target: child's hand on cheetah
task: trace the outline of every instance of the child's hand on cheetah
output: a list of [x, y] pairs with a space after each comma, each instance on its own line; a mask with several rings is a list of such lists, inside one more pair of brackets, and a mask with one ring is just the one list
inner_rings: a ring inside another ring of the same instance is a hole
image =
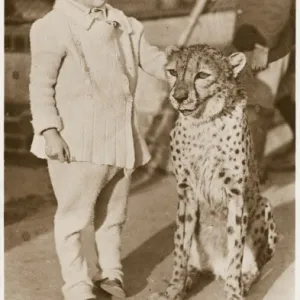
[[61, 136], [56, 129], [50, 129], [46, 130], [43, 134], [45, 138], [46, 142], [46, 154], [49, 158], [53, 159], [57, 159], [58, 158], [61, 163], [70, 161], [70, 153], [69, 148], [67, 144]]

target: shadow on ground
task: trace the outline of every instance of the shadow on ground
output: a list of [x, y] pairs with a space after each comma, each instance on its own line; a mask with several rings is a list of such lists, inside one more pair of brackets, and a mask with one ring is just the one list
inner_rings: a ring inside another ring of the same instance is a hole
[[138, 293], [144, 289], [148, 284], [147, 280], [151, 274], [152, 270], [163, 261], [166, 257], [172, 253], [173, 249], [173, 235], [175, 228], [175, 223], [171, 223], [171, 224], [164, 228], [149, 239], [128, 255], [123, 261], [124, 270], [125, 278], [125, 282], [129, 297], [134, 295]]
[[52, 231], [53, 227], [53, 218], [56, 208], [56, 203], [53, 194], [43, 196], [39, 195], [27, 195], [27, 196], [12, 200], [5, 204], [4, 213], [4, 222], [5, 226], [4, 231], [5, 235], [4, 239], [5, 251], [7, 251], [42, 234]]
[[47, 209], [48, 206], [56, 205], [54, 196], [53, 194], [43, 195], [44, 196], [38, 195], [30, 194], [23, 197], [18, 198], [10, 200], [9, 202], [5, 204], [4, 217], [4, 224], [5, 226], [20, 222], [24, 219], [29, 218], [33, 216], [39, 212], [39, 211]]

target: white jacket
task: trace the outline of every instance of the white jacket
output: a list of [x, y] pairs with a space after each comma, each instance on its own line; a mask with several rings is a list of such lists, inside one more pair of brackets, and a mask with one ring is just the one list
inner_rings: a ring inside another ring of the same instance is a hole
[[54, 127], [58, 129], [70, 148], [71, 156], [73, 161], [85, 161], [101, 164], [113, 165], [130, 169], [149, 162], [150, 156], [146, 145], [140, 136], [134, 106], [134, 99], [138, 76], [139, 66], [146, 72], [160, 79], [165, 79], [164, 66], [166, 59], [164, 53], [146, 42], [142, 24], [135, 19], [126, 17], [122, 12], [106, 4], [107, 17], [101, 21], [95, 20], [89, 13], [89, 9], [72, 0], [58, 0], [51, 12], [34, 23], [30, 33], [32, 60], [30, 79], [30, 100], [33, 119], [32, 123], [35, 133], [31, 150], [38, 157], [45, 158], [45, 142], [41, 132], [46, 129]]

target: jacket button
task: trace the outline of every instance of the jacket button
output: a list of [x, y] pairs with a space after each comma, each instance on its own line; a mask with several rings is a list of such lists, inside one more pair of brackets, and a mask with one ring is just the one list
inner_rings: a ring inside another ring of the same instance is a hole
[[91, 84], [91, 83], [90, 79], [86, 79], [85, 82], [87, 85]]
[[237, 12], [238, 15], [241, 15], [243, 13], [242, 9], [238, 9]]

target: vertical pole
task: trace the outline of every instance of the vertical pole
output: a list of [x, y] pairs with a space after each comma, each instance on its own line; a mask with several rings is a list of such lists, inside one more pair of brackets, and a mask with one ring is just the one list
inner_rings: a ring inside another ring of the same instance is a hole
[[198, 20], [200, 15], [203, 11], [206, 5], [207, 1], [208, 0], [197, 0], [197, 2], [190, 15], [189, 20], [187, 26], [182, 33], [179, 39], [178, 44], [179, 47], [186, 45], [189, 39]]

